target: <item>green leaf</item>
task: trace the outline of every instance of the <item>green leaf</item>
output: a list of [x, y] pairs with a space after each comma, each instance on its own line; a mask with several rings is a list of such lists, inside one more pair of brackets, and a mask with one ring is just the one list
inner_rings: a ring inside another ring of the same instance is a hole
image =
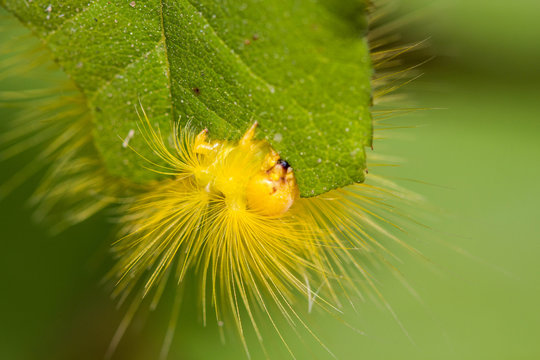
[[136, 108], [140, 102], [152, 120], [165, 136], [170, 135], [170, 121], [191, 122], [198, 129], [208, 128], [211, 138], [238, 139], [254, 121], [260, 122], [258, 137], [265, 137], [294, 168], [302, 196], [312, 196], [365, 179], [365, 147], [371, 145], [372, 127], [369, 109], [371, 93], [370, 80], [372, 72], [368, 47], [363, 35], [366, 29], [363, 0], [133, 0], [32, 0], [0, 0], [1, 4], [13, 13], [39, 36], [65, 71], [76, 83], [86, 96], [95, 121], [95, 143], [110, 173], [139, 182], [148, 181], [158, 176], [143, 169], [144, 161], [132, 151], [122, 146], [122, 139], [135, 129], [130, 145], [149, 158], [154, 158], [138, 132]]

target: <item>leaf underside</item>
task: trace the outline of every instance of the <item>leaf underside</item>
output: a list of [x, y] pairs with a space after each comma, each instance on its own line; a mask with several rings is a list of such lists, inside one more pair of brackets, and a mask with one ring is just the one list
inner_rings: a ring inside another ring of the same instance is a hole
[[365, 165], [365, 147], [372, 143], [372, 126], [370, 112], [370, 81], [372, 73], [368, 47], [364, 38], [365, 26], [363, 0], [149, 0], [145, 1], [81, 0], [0, 0], [3, 5], [39, 36], [68, 75], [74, 80], [86, 97], [95, 122], [94, 133], [95, 143], [110, 173], [137, 182], [147, 182], [162, 176], [145, 170], [145, 161], [133, 151], [122, 146], [123, 139], [134, 129], [130, 145], [147, 158], [158, 161], [145, 144], [138, 130], [136, 109], [140, 103], [165, 138], [171, 134], [171, 121], [190, 122], [198, 131], [208, 127], [210, 137], [218, 139], [238, 139], [255, 120], [259, 123], [258, 138], [264, 138], [294, 167], [302, 196], [308, 197], [364, 180]]

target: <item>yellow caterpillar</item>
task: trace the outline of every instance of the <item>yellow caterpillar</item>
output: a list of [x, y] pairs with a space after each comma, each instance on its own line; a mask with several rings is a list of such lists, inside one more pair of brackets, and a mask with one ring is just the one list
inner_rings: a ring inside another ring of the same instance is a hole
[[354, 253], [379, 251], [384, 248], [369, 233], [379, 230], [372, 218], [378, 218], [368, 207], [378, 202], [374, 196], [380, 190], [370, 185], [358, 184], [314, 198], [299, 198], [293, 168], [265, 141], [254, 139], [257, 123], [253, 125], [238, 142], [208, 141], [206, 129], [197, 135], [189, 126], [181, 129], [174, 125], [174, 151], [169, 150], [159, 132], [155, 131], [143, 110], [141, 131], [148, 145], [167, 165], [150, 164], [154, 171], [173, 176], [169, 179], [157, 183], [130, 205], [123, 219], [123, 236], [113, 246], [118, 261], [112, 272], [117, 281], [116, 295], [126, 295], [142, 282], [142, 299], [153, 289], [163, 287], [172, 270], [180, 283], [189, 271], [198, 272], [205, 323], [207, 304], [213, 305], [217, 322], [222, 323], [224, 313], [231, 313], [238, 331], [243, 334], [242, 308], [246, 308], [250, 323], [258, 331], [253, 307], [259, 307], [274, 322], [267, 303], [270, 298], [286, 318], [301, 320], [294, 311], [295, 295], [302, 294], [305, 299], [314, 298], [311, 287], [324, 288], [317, 303], [330, 309], [339, 303], [336, 288], [357, 288], [345, 267], [359, 272], [371, 284], [367, 271]]

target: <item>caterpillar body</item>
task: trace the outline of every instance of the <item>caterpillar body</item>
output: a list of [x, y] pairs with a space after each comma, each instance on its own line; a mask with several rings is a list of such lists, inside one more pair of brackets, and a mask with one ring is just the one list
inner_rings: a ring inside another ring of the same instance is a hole
[[368, 271], [353, 252], [371, 252], [382, 247], [369, 232], [377, 229], [366, 206], [376, 203], [372, 196], [376, 188], [366, 185], [358, 184], [314, 198], [300, 198], [292, 167], [264, 140], [255, 140], [256, 122], [238, 142], [208, 141], [206, 129], [197, 135], [189, 126], [182, 128], [173, 125], [174, 150], [170, 151], [159, 133], [155, 131], [143, 110], [141, 131], [148, 145], [167, 165], [150, 164], [154, 171], [171, 175], [170, 179], [159, 182], [133, 202], [123, 219], [122, 235], [113, 248], [118, 260], [111, 274], [116, 278], [116, 295], [131, 293], [137, 285], [142, 283], [142, 299], [153, 290], [158, 290], [169, 277], [172, 267], [179, 284], [189, 271], [197, 272], [205, 322], [209, 303], [214, 308], [217, 322], [222, 323], [224, 314], [231, 314], [238, 332], [244, 333], [241, 309], [246, 309], [251, 325], [257, 330], [254, 308], [258, 307], [271, 318], [268, 299], [289, 319], [296, 316], [293, 306], [300, 293], [304, 299], [313, 298], [311, 286], [324, 288], [317, 303], [329, 309], [339, 304], [337, 288], [357, 287], [350, 269], [358, 270], [370, 282]]

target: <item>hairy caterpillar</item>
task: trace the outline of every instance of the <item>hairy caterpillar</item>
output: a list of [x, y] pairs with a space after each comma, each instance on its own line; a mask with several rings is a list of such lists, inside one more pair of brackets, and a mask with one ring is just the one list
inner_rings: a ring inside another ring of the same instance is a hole
[[[179, 285], [189, 271], [199, 274], [199, 288], [205, 323], [208, 305], [214, 308], [216, 321], [222, 324], [226, 313], [230, 314], [239, 333], [243, 335], [246, 322], [259, 332], [254, 309], [261, 310], [275, 324], [268, 306], [276, 306], [286, 318], [303, 323], [294, 310], [297, 294], [306, 299], [314, 297], [311, 286], [323, 289], [316, 302], [329, 310], [338, 306], [341, 289], [360, 291], [356, 283], [359, 273], [372, 291], [376, 290], [366, 265], [357, 254], [377, 254], [386, 250], [376, 238], [389, 235], [376, 222], [384, 220], [375, 209], [385, 207], [384, 200], [393, 191], [366, 184], [358, 184], [314, 198], [299, 198], [293, 169], [265, 140], [254, 140], [257, 123], [250, 127], [238, 142], [207, 140], [207, 130], [197, 134], [188, 126], [182, 129], [173, 124], [174, 150], [170, 150], [143, 110], [140, 128], [148, 146], [168, 165], [158, 165], [148, 160], [150, 169], [173, 177], [151, 187], [128, 207], [122, 221], [122, 237], [112, 246], [118, 262], [109, 275], [116, 280], [115, 295], [124, 297], [140, 285], [138, 301], [154, 290], [158, 298], [171, 273]], [[242, 307], [247, 310], [247, 321], [242, 319]]]

